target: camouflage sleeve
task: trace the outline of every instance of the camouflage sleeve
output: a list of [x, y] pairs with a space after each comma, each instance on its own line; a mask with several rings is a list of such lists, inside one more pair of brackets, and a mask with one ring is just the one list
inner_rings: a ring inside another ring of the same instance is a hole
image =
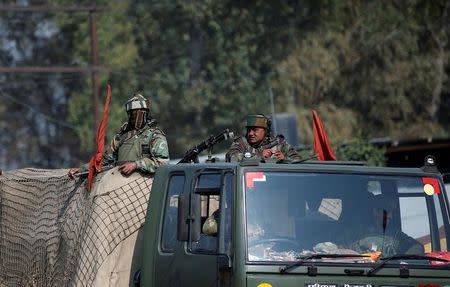
[[289, 144], [285, 142], [283, 145], [282, 150], [283, 154], [285, 155], [285, 159], [295, 161], [303, 159], [301, 157], [295, 149]]
[[150, 148], [150, 157], [144, 156], [143, 158], [136, 161], [137, 166], [139, 171], [146, 173], [155, 173], [156, 169], [160, 166], [169, 162], [169, 153], [167, 141], [165, 136], [161, 133], [154, 133], [151, 139], [149, 144]]
[[245, 146], [243, 143], [242, 137], [237, 137], [239, 138], [235, 138], [232, 144], [228, 150], [226, 154], [226, 161], [230, 162], [233, 161], [240, 161], [243, 159], [245, 150]]
[[418, 241], [412, 237], [408, 235], [403, 232], [399, 232], [401, 233], [396, 237], [397, 242], [397, 246], [402, 246], [401, 250], [395, 250], [399, 253], [404, 254], [419, 254], [423, 255], [425, 251], [423, 245]]
[[104, 152], [103, 157], [103, 165], [113, 165], [117, 161], [118, 155], [118, 148], [119, 150], [120, 142], [121, 138], [119, 133], [117, 133], [111, 141], [110, 143], [109, 150]]
[[[120, 138], [121, 137], [117, 134], [113, 139], [110, 144], [109, 151], [105, 151], [103, 154], [102, 161], [102, 166], [110, 165], [114, 164], [114, 163], [117, 158], [117, 148], [119, 144]], [[89, 163], [85, 163], [79, 167], [80, 169], [80, 173], [88, 172], [89, 170]]]
[[84, 173], [89, 171], [89, 162], [87, 163], [85, 163], [79, 167], [79, 173]]

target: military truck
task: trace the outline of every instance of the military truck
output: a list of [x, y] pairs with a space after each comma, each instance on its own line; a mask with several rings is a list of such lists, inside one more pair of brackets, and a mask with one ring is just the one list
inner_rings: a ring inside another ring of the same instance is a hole
[[316, 287], [335, 286], [450, 286], [450, 240], [449, 193], [445, 191], [442, 175], [435, 170], [433, 159], [428, 159], [425, 168], [402, 168], [368, 167], [359, 163], [314, 161], [302, 162], [264, 162], [253, 159], [245, 159], [239, 163], [185, 163], [163, 166], [156, 172], [151, 192], [144, 231], [143, 263], [140, 272], [140, 286], [254, 286], [262, 287], [277, 286], [312, 286]]

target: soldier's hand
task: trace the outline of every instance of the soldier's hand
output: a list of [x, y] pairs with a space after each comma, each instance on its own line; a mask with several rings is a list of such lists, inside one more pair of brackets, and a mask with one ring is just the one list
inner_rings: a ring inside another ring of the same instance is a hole
[[68, 172], [68, 174], [69, 178], [73, 179], [76, 177], [74, 177], [76, 173], [77, 173], [81, 170], [78, 168], [71, 168]]
[[127, 176], [128, 176], [134, 172], [137, 168], [137, 164], [134, 162], [128, 162], [119, 166], [119, 168], [118, 168], [122, 175]]
[[262, 151], [262, 157], [265, 158], [270, 158], [272, 155], [272, 150], [270, 149], [266, 149]]
[[281, 151], [277, 150], [274, 154], [277, 160], [281, 160], [285, 159], [284, 153]]

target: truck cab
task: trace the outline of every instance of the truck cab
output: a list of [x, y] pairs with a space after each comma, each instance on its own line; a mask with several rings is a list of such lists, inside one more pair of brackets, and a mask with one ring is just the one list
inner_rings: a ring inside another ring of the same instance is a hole
[[143, 262], [141, 272], [141, 286], [256, 286], [260, 287], [281, 286], [424, 286], [450, 286], [449, 242], [450, 236], [449, 202], [441, 174], [418, 168], [399, 168], [371, 167], [344, 162], [271, 163], [246, 160], [240, 163], [212, 163], [168, 165], [160, 168], [156, 173], [151, 191], [144, 230]]

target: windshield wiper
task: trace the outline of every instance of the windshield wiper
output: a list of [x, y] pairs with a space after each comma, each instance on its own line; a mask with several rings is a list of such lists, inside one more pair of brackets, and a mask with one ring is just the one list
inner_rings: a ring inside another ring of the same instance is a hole
[[299, 260], [291, 264], [279, 268], [280, 273], [283, 273], [292, 268], [298, 266], [300, 266], [305, 262], [312, 259], [331, 258], [349, 258], [356, 257], [354, 258], [366, 257], [370, 257], [370, 255], [350, 254], [334, 254], [320, 253], [316, 253], [318, 254], [313, 254], [303, 257], [297, 257]]
[[415, 255], [409, 254], [411, 255], [405, 254], [398, 254], [396, 255], [378, 259], [381, 261], [381, 262], [367, 272], [367, 276], [371, 276], [372, 275], [382, 268], [387, 262], [394, 260], [404, 259], [405, 260], [424, 260], [435, 261], [446, 262], [450, 262], [450, 261], [442, 258], [435, 257], [429, 256]]

